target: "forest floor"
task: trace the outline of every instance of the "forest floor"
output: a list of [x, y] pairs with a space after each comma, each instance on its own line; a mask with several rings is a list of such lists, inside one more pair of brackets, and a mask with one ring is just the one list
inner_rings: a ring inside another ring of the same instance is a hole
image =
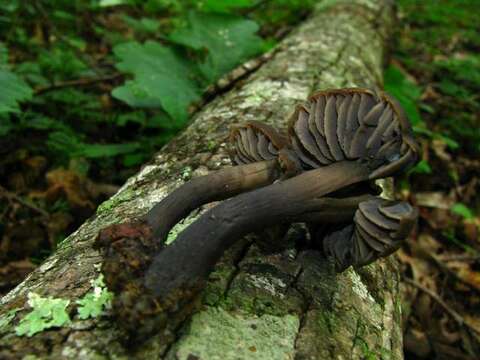
[[[242, 45], [244, 52], [219, 69], [208, 69], [204, 51], [195, 48], [195, 41], [205, 41], [212, 57], [224, 58], [224, 51], [209, 39], [195, 39], [185, 30], [174, 30], [184, 24], [202, 31], [202, 18], [187, 14], [186, 6], [168, 4], [156, 9], [153, 0], [134, 6], [121, 6], [107, 11], [91, 5], [75, 10], [79, 16], [71, 16], [68, 2], [58, 8], [46, 8], [35, 1], [30, 4], [15, 1], [0, 7], [5, 16], [0, 17], [0, 33], [7, 35], [0, 41], [0, 76], [3, 64], [14, 63], [14, 71], [31, 86], [32, 95], [21, 107], [21, 114], [13, 112], [6, 118], [0, 105], [0, 216], [0, 296], [11, 289], [55, 249], [56, 245], [94, 213], [97, 206], [105, 200], [155, 152], [185, 125], [189, 109], [175, 109], [162, 104], [165, 111], [153, 111], [144, 105], [154, 99], [136, 95], [134, 85], [140, 88], [140, 75], [128, 62], [129, 48], [120, 46], [126, 41], [154, 41], [178, 51], [195, 61], [203, 88], [250, 56], [257, 55], [268, 49], [307, 13], [312, 1], [302, 4], [279, 5], [274, 2], [261, 2], [259, 6], [240, 8], [226, 6], [226, 2], [211, 0], [204, 2], [223, 15], [210, 18], [210, 24], [239, 26], [238, 31], [251, 40]], [[398, 185], [398, 196], [410, 201], [420, 208], [419, 228], [397, 255], [402, 265], [406, 359], [475, 359], [480, 353], [480, 214], [480, 181], [480, 37], [478, 30], [479, 1], [473, 0], [400, 0], [397, 40], [391, 50], [391, 61], [385, 72], [385, 88], [402, 103], [421, 142], [422, 160]], [[126, 73], [135, 75], [134, 81], [122, 86]], [[145, 47], [131, 50], [141, 57]], [[228, 3], [243, 6], [248, 2], [237, 0]], [[174, 62], [173, 66], [190, 66], [194, 65]], [[253, 35], [258, 25], [261, 38]]]
[[476, 15], [480, 10], [479, 1], [422, 1], [402, 0], [397, 43], [393, 51], [391, 76], [398, 80], [386, 78], [386, 88], [393, 86], [393, 93], [397, 91], [415, 101], [418, 111], [409, 114], [417, 134], [421, 135], [422, 160], [399, 189], [400, 195], [409, 199], [420, 208], [419, 230], [399, 253], [404, 281], [405, 317], [405, 347], [407, 358], [474, 359], [480, 357], [480, 195], [480, 95], [480, 37]]

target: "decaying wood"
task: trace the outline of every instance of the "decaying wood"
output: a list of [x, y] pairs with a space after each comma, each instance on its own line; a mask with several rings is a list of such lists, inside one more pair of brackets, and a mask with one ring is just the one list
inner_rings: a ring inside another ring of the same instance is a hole
[[[337, 276], [332, 266], [315, 250], [295, 250], [292, 246], [281, 252], [263, 253], [247, 238], [226, 253], [216, 265], [195, 315], [181, 322], [171, 318], [172, 326], [133, 351], [122, 342], [123, 334], [114, 319], [108, 315], [90, 320], [80, 320], [76, 314], [75, 306], [71, 306], [72, 323], [62, 328], [44, 331], [30, 338], [16, 336], [13, 330], [18, 320], [28, 312], [27, 308], [18, 312], [14, 320], [2, 329], [0, 341], [0, 358], [19, 358], [31, 354], [52, 358], [76, 358], [259, 359], [294, 359], [363, 358], [370, 356], [398, 359], [402, 358], [402, 347], [397, 267], [394, 260], [381, 261], [357, 271], [351, 270]], [[320, 4], [309, 19], [283, 41], [272, 59], [230, 91], [205, 106], [195, 117], [191, 125], [167, 146], [111, 199], [99, 207], [97, 214], [61, 244], [56, 252], [15, 289], [1, 300], [0, 314], [6, 313], [9, 309], [25, 307], [26, 295], [31, 292], [72, 300], [72, 304], [90, 289], [90, 280], [98, 277], [97, 265], [103, 260], [91, 244], [99, 230], [111, 224], [138, 218], [169, 193], [187, 180], [230, 164], [225, 143], [230, 126], [252, 120], [262, 121], [278, 127], [286, 127], [289, 113], [295, 104], [305, 100], [314, 90], [331, 88], [360, 87], [380, 88], [385, 43], [393, 21], [391, 3], [387, 0], [359, 0], [355, 1], [329, 1], [324, 5]], [[282, 242], [304, 237], [302, 227], [291, 228]]]

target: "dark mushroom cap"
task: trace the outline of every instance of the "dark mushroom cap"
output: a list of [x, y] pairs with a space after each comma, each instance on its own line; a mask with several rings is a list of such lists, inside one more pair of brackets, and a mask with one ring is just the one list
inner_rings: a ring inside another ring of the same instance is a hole
[[418, 147], [413, 139], [410, 124], [399, 104], [393, 99], [384, 93], [377, 94], [372, 91], [365, 89], [353, 89], [328, 90], [319, 92], [311, 96], [306, 103], [297, 107], [290, 120], [288, 131], [289, 141], [306, 170], [320, 167], [344, 160], [352, 160], [366, 163], [371, 171], [370, 179], [390, 176], [403, 170], [414, 163], [417, 159]]
[[377, 198], [360, 203], [354, 217], [354, 224], [346, 227], [339, 231], [328, 235], [324, 242], [324, 249], [327, 254], [334, 257], [336, 265], [338, 271], [342, 271], [351, 265], [358, 267], [366, 265], [381, 257], [386, 257], [399, 248], [404, 240], [410, 233], [416, 223], [418, 210], [406, 202], [390, 201]]
[[287, 141], [285, 137], [281, 135], [272, 127], [266, 124], [255, 121], [249, 121], [244, 124], [233, 128], [230, 135], [230, 143], [234, 145], [234, 149], [231, 157], [235, 164], [239, 165], [274, 159], [278, 157], [279, 151], [287, 145]]

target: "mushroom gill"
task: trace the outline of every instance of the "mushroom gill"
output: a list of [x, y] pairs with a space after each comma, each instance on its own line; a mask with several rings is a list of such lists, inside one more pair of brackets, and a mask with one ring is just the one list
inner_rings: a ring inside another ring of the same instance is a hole
[[334, 258], [337, 271], [341, 272], [351, 265], [359, 267], [369, 264], [379, 258], [387, 256], [398, 249], [415, 225], [418, 214], [417, 209], [405, 202], [391, 201], [379, 198], [374, 198], [360, 203], [354, 217], [354, 223], [326, 236], [323, 244], [325, 253]]
[[297, 154], [305, 170], [327, 166], [338, 161], [357, 161], [366, 164], [371, 172], [369, 179], [374, 179], [389, 176], [402, 171], [407, 167], [416, 162], [418, 150], [416, 143], [412, 139], [412, 131], [410, 125], [401, 108], [396, 101], [384, 93], [377, 94], [370, 90], [355, 88], [321, 91], [311, 96], [305, 104], [297, 106], [289, 122], [288, 136], [292, 147]]

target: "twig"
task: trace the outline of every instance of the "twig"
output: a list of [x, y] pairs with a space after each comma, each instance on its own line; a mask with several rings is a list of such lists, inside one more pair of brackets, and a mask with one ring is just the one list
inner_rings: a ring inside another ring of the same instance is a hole
[[471, 262], [475, 261], [480, 260], [480, 255], [474, 255], [470, 254], [466, 253], [468, 254], [449, 254], [442, 256], [437, 256], [437, 260], [447, 262], [454, 261], [458, 261]]
[[467, 281], [460, 276], [456, 272], [452, 270], [445, 264], [443, 260], [439, 258], [439, 257], [432, 254], [428, 254], [428, 257], [437, 265], [439, 269], [445, 273], [446, 275], [451, 277], [465, 285], [471, 289], [476, 292], [480, 292], [480, 289]]
[[2, 186], [0, 184], [0, 194], [2, 194], [7, 198], [12, 199], [16, 201], [24, 206], [29, 208], [37, 212], [43, 216], [48, 218], [49, 217], [49, 213], [42, 209], [21, 198], [21, 197], [15, 194], [10, 192]]
[[480, 334], [480, 331], [468, 324], [462, 316], [448, 305], [438, 294], [431, 290], [425, 287], [416, 281], [412, 279], [408, 278], [402, 278], [405, 282], [413, 286], [427, 294], [439, 304], [457, 323], [460, 327], [464, 326], [476, 333]]
[[124, 75], [120, 73], [115, 74], [102, 77], [90, 78], [82, 78], [68, 81], [60, 82], [45, 86], [42, 86], [35, 88], [34, 92], [36, 95], [57, 89], [74, 86], [85, 86], [93, 84], [99, 82], [110, 81], [118, 78]]

